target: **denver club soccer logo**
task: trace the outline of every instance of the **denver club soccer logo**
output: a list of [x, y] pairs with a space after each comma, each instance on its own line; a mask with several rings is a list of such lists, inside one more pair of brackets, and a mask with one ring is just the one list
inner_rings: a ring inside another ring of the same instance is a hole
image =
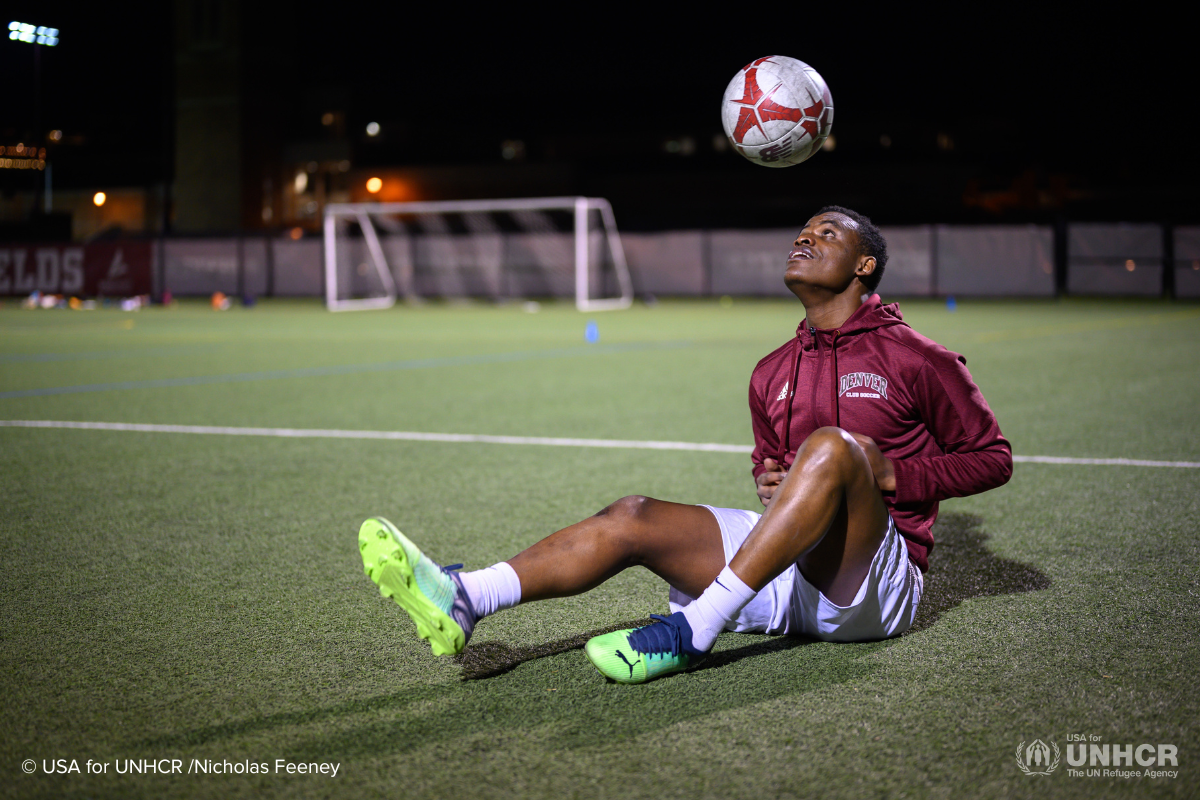
[[839, 381], [839, 396], [872, 398], [887, 400], [887, 392], [888, 382], [886, 378], [872, 373], [862, 372], [853, 372], [840, 376]]

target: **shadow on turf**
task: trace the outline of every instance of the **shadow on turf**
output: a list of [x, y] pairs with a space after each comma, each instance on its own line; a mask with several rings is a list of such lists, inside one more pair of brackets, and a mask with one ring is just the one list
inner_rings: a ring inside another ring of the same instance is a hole
[[[786, 696], [796, 696], [863, 679], [880, 667], [870, 656], [889, 646], [890, 642], [833, 645], [795, 637], [755, 637], [749, 645], [715, 653], [707, 663], [717, 667], [754, 656], [743, 668], [716, 669], [706, 666], [665, 680], [632, 686], [603, 681], [582, 657], [561, 659], [557, 669], [502, 676], [495, 680], [410, 688], [399, 694], [353, 705], [353, 712], [369, 705], [371, 714], [342, 715], [344, 706], [320, 710], [305, 722], [339, 715], [322, 726], [293, 732], [283, 754], [296, 761], [328, 759], [332, 753], [345, 760], [374, 759], [431, 748], [465, 758], [496, 749], [498, 742], [537, 739], [552, 749], [569, 749], [616, 743], [726, 710], [745, 708]], [[258, 727], [285, 727], [293, 715], [272, 715], [252, 722]], [[435, 749], [453, 740], [453, 749]]]
[[617, 630], [644, 626], [654, 621], [648, 617], [618, 623], [564, 639], [528, 647], [518, 647], [499, 642], [484, 642], [472, 645], [453, 659], [462, 667], [462, 680], [475, 680], [495, 677], [506, 673], [523, 663], [537, 659], [556, 655], [582, 648], [590, 638]]
[[1052, 582], [1045, 574], [1031, 566], [996, 556], [989, 551], [985, 543], [989, 537], [980, 529], [981, 517], [968, 514], [949, 513], [940, 516], [933, 530], [936, 545], [930, 556], [930, 568], [925, 577], [924, 592], [910, 633], [925, 629], [935, 624], [942, 613], [973, 597], [992, 596], [1038, 591], [1048, 588]]
[[[454, 659], [462, 668], [463, 681], [491, 678], [507, 673], [523, 663], [536, 659], [557, 655], [582, 648], [590, 638], [613, 631], [643, 626], [654, 622], [649, 618], [623, 622], [564, 639], [530, 647], [514, 647], [501, 642], [487, 642], [472, 646]], [[739, 661], [744, 658], [792, 649], [814, 640], [803, 637], [775, 637], [763, 642], [759, 642], [741, 647], [717, 652], [710, 656], [697, 671], [725, 665]]]

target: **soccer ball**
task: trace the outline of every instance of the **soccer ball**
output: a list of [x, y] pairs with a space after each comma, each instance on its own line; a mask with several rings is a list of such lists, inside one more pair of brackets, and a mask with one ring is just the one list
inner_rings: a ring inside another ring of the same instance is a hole
[[831, 130], [834, 109], [829, 89], [819, 73], [804, 62], [785, 56], [771, 56], [755, 60], [740, 71], [726, 88], [722, 105], [722, 120], [725, 132], [734, 148], [751, 162], [769, 167], [785, 167], [801, 163], [820, 149]]

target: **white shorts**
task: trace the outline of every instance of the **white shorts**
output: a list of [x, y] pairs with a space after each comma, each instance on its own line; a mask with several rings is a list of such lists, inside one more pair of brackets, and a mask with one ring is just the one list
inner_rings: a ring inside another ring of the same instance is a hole
[[[802, 634], [826, 641], [849, 642], [873, 641], [897, 636], [909, 628], [913, 622], [923, 589], [923, 575], [908, 559], [908, 549], [890, 518], [889, 528], [852, 603], [846, 607], [837, 606], [806, 580], [794, 563], [762, 589], [726, 628], [731, 631], [776, 634]], [[720, 526], [726, 564], [742, 545], [761, 515], [751, 511], [705, 506], [716, 516]], [[671, 586], [669, 599], [671, 612], [678, 612], [693, 599]]]

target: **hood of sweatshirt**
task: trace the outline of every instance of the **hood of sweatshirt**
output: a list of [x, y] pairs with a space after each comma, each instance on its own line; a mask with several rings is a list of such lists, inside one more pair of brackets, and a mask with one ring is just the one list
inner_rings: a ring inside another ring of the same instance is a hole
[[826, 344], [835, 336], [839, 338], [863, 332], [896, 325], [905, 325], [898, 303], [883, 304], [878, 295], [872, 294], [863, 303], [843, 324], [834, 329], [820, 329], [810, 326], [807, 319], [801, 322], [797, 329], [797, 337], [804, 349], [811, 349], [823, 340]]
[[[897, 325], [905, 325], [897, 303], [882, 304], [877, 294], [871, 294], [847, 320], [835, 329], [818, 329], [809, 325], [807, 318], [798, 326], [793, 348], [793, 362], [787, 419], [784, 440], [784, 453], [789, 452], [791, 447], [790, 435], [795, 391], [798, 384], [801, 359], [806, 352], [815, 350], [817, 359], [816, 371], [830, 370], [830, 407], [833, 413], [831, 424], [841, 426], [838, 391], [839, 376], [837, 358], [838, 340], [845, 340], [863, 333]], [[818, 381], [811, 381], [812, 396], [809, 406], [815, 409]]]

